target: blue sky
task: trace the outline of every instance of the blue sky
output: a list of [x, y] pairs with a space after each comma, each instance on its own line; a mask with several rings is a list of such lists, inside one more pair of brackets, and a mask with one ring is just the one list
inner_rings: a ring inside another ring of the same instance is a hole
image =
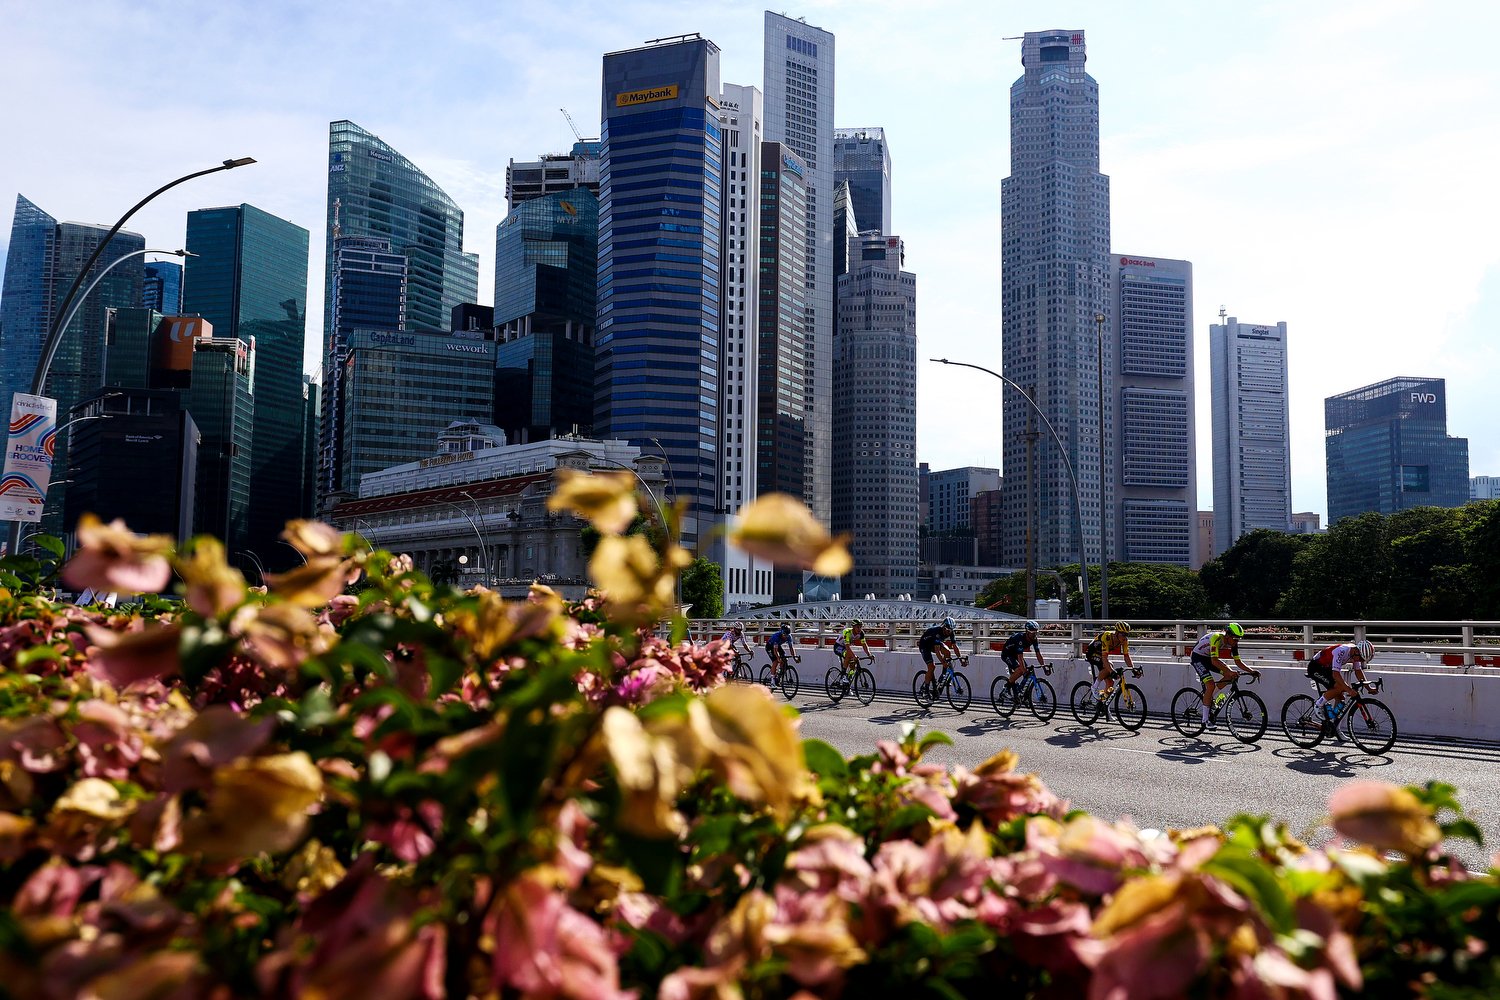
[[[1002, 40], [1029, 30], [1084, 28], [1101, 97], [1102, 169], [1112, 178], [1113, 242], [1117, 252], [1183, 258], [1195, 263], [1200, 507], [1211, 507], [1206, 330], [1222, 306], [1243, 321], [1289, 323], [1294, 509], [1325, 510], [1322, 398], [1398, 374], [1447, 378], [1450, 434], [1469, 437], [1472, 474], [1500, 474], [1500, 437], [1491, 430], [1488, 395], [1500, 370], [1500, 195], [1495, 180], [1500, 157], [1500, 75], [1488, 47], [1500, 31], [1500, 5], [1404, 0], [1219, 3], [922, 2], [918, 0], [824, 0], [785, 10], [837, 35], [836, 124], [885, 127], [893, 155], [894, 224], [917, 276], [920, 353], [999, 367], [1000, 180], [1008, 171], [1008, 88], [1020, 73], [1018, 42]], [[598, 134], [601, 53], [695, 30], [720, 45], [725, 82], [761, 84], [763, 5], [736, 1], [615, 3], [419, 2], [28, 3], [0, 0], [0, 137], [0, 254], [18, 191], [60, 219], [108, 223], [161, 182], [232, 156], [256, 156], [258, 165], [193, 181], [156, 201], [131, 222], [152, 247], [180, 247], [188, 210], [247, 201], [312, 230], [309, 316], [321, 317], [327, 122], [346, 117], [377, 133], [430, 174], [466, 210], [465, 248], [480, 254], [481, 300], [491, 301], [494, 228], [503, 215], [506, 161], [566, 149], [573, 138], [558, 108], [566, 106], [586, 135]], [[998, 383], [978, 373], [929, 365], [919, 373], [918, 454], [935, 468], [1000, 464]], [[310, 323], [307, 364], [315, 368], [321, 329]]]

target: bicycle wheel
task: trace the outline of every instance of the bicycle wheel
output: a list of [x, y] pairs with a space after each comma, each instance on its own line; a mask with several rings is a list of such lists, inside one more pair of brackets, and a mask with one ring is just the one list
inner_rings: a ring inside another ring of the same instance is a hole
[[847, 686], [844, 679], [844, 670], [836, 665], [829, 668], [825, 676], [825, 690], [828, 697], [836, 704], [841, 701], [847, 690]]
[[800, 688], [800, 677], [794, 665], [788, 664], [782, 668], [780, 675], [780, 688], [784, 697], [789, 701], [796, 696]]
[[861, 705], [867, 706], [872, 703], [876, 692], [876, 686], [873, 674], [868, 668], [859, 667], [856, 672], [853, 685], [855, 696]]
[[1093, 683], [1089, 681], [1080, 681], [1073, 687], [1070, 698], [1071, 708], [1076, 720], [1082, 725], [1091, 726], [1096, 722], [1100, 709], [1100, 705], [1093, 688]]
[[1262, 699], [1251, 691], [1238, 691], [1230, 697], [1224, 710], [1230, 730], [1239, 741], [1246, 743], [1256, 743], [1265, 733], [1269, 720], [1267, 707]]
[[1281, 711], [1281, 723], [1283, 731], [1289, 741], [1300, 748], [1310, 749], [1318, 745], [1324, 737], [1324, 718], [1320, 709], [1315, 708], [1314, 698], [1307, 695], [1297, 695], [1288, 699], [1284, 704]]
[[1171, 710], [1172, 724], [1181, 735], [1191, 738], [1196, 737], [1202, 733], [1205, 727], [1201, 712], [1203, 701], [1201, 692], [1197, 688], [1185, 687], [1177, 692], [1173, 699]]
[[1143, 692], [1133, 684], [1122, 684], [1117, 689], [1114, 699], [1115, 717], [1124, 728], [1130, 731], [1137, 731], [1144, 725], [1147, 712], [1147, 703]]
[[1056, 694], [1050, 682], [1040, 678], [1036, 678], [1026, 696], [1033, 712], [1040, 721], [1047, 722], [1052, 719], [1056, 711]]
[[932, 686], [927, 683], [926, 670], [918, 670], [914, 675], [912, 683], [912, 690], [914, 699], [918, 705], [924, 709], [930, 708], [935, 700], [935, 693]]
[[759, 683], [768, 688], [774, 687], [773, 673], [772, 666], [768, 663], [762, 665], [759, 674]]
[[731, 679], [738, 682], [745, 683], [753, 683], [755, 679], [751, 665], [741, 658], [737, 658], [736, 660]]
[[1393, 714], [1385, 704], [1375, 699], [1358, 698], [1346, 715], [1344, 723], [1347, 732], [1355, 744], [1367, 753], [1373, 755], [1382, 755], [1391, 749], [1397, 737], [1397, 724]]
[[958, 712], [964, 712], [972, 702], [972, 688], [965, 674], [955, 671], [947, 687], [947, 699], [951, 707]]
[[1016, 706], [1016, 701], [1014, 691], [1009, 684], [1005, 673], [995, 678], [991, 685], [990, 696], [992, 707], [999, 716], [1007, 718], [1013, 714]]

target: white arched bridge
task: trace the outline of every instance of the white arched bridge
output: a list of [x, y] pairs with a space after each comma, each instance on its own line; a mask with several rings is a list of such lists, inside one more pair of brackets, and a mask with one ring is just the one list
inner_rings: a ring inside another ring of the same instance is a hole
[[931, 602], [870, 599], [841, 599], [833, 600], [785, 604], [728, 614], [724, 620], [814, 622], [845, 621], [856, 618], [865, 621], [918, 621], [935, 623], [947, 615], [959, 622], [995, 622], [1020, 620], [1021, 616], [969, 606]]

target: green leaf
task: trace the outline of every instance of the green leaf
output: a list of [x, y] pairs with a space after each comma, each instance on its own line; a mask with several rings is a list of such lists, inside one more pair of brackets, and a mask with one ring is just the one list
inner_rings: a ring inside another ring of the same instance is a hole
[[1461, 818], [1448, 822], [1439, 824], [1439, 828], [1444, 838], [1466, 839], [1477, 845], [1483, 846], [1483, 836], [1479, 827], [1473, 822], [1465, 818]]
[[54, 536], [43, 534], [29, 536], [28, 542], [60, 559], [64, 556], [66, 549], [62, 540]]
[[1282, 933], [1289, 932], [1295, 925], [1292, 907], [1275, 875], [1263, 862], [1253, 857], [1222, 850], [1215, 857], [1205, 864], [1203, 870], [1222, 879], [1237, 889], [1258, 907], [1273, 929]]
[[739, 817], [732, 815], [724, 815], [711, 818], [700, 823], [694, 828], [687, 839], [693, 846], [693, 856], [695, 860], [727, 853], [730, 848], [733, 834], [740, 824]]
[[831, 745], [822, 740], [810, 738], [803, 740], [804, 755], [808, 768], [821, 776], [841, 778], [847, 777], [848, 771], [847, 763], [841, 753]]
[[63, 661], [64, 657], [58, 650], [49, 645], [43, 645], [30, 648], [20, 653], [15, 660], [18, 667], [24, 668], [37, 661], [44, 660]]
[[674, 895], [680, 886], [683, 857], [675, 839], [650, 839], [618, 832], [616, 836], [623, 856], [628, 859], [630, 866], [641, 878], [647, 891], [660, 896]]
[[1436, 894], [1438, 904], [1442, 910], [1450, 914], [1461, 914], [1472, 908], [1486, 909], [1500, 906], [1500, 886], [1494, 883], [1474, 880], [1460, 883], [1455, 883]]
[[931, 809], [924, 805], [914, 803], [902, 807], [894, 811], [887, 819], [884, 825], [884, 830], [887, 835], [906, 829], [935, 815]]
[[953, 745], [953, 741], [950, 735], [943, 731], [935, 730], [922, 736], [917, 745], [917, 751], [919, 755], [925, 754], [930, 748], [940, 745]]

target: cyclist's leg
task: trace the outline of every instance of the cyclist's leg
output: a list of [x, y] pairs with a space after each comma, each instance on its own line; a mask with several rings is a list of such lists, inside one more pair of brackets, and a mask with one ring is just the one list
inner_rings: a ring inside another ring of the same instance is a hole
[[1008, 683], [1013, 686], [1017, 683], [1021, 675], [1024, 671], [1024, 660], [1020, 657], [1009, 657], [1002, 653], [1002, 659], [1010, 669], [1009, 670]]
[[1200, 716], [1207, 726], [1209, 712], [1215, 687], [1211, 662], [1199, 654], [1192, 654], [1191, 663], [1197, 677], [1204, 688], [1205, 694], [1200, 706]]
[[935, 680], [934, 675], [935, 666], [932, 649], [921, 648], [920, 651], [925, 665], [926, 675], [926, 681], [929, 686], [933, 685]]

